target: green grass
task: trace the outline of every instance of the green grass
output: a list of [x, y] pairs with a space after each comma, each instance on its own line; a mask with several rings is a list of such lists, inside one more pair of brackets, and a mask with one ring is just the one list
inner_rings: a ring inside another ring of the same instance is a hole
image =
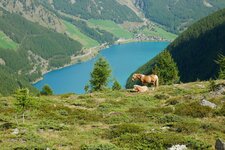
[[[0, 147], [5, 150], [18, 149], [48, 149], [71, 149], [80, 150], [97, 149], [101, 150], [110, 149], [166, 149], [176, 144], [185, 144], [190, 149], [213, 149], [215, 141], [218, 137], [225, 139], [225, 121], [224, 106], [223, 102], [225, 95], [210, 95], [208, 86], [209, 82], [197, 82], [193, 83], [165, 86], [160, 86], [158, 89], [144, 93], [132, 93], [128, 91], [110, 91], [110, 90], [83, 95], [67, 94], [56, 96], [51, 96], [33, 97], [33, 105], [25, 112], [25, 124], [22, 123], [21, 113], [16, 111], [15, 102], [16, 100], [12, 97], [0, 97]], [[208, 107], [198, 106], [202, 96], [210, 101], [216, 103], [219, 107], [207, 112], [207, 115], [195, 115], [201, 113], [199, 110], [204, 110]], [[15, 135], [12, 133], [15, 128], [19, 128], [19, 134]], [[216, 81], [220, 83], [225, 81]]]
[[174, 40], [177, 36], [177, 35], [166, 31], [163, 29], [157, 26], [155, 26], [153, 30], [150, 30], [146, 28], [141, 31], [143, 34], [152, 36], [156, 36], [161, 37], [165, 39], [173, 41], [171, 40]]
[[91, 27], [97, 27], [101, 29], [105, 30], [111, 33], [115, 36], [119, 38], [123, 38], [128, 39], [133, 37], [133, 33], [130, 32], [123, 28], [119, 25], [112, 21], [108, 20], [97, 20], [92, 19], [88, 20], [88, 25]]
[[0, 32], [0, 47], [6, 49], [16, 49], [18, 45], [17, 43], [16, 43], [8, 37], [7, 38], [7, 34], [6, 36], [1, 30]]
[[84, 34], [80, 32], [78, 28], [72, 24], [66, 21], [63, 21], [67, 31], [69, 34], [69, 36], [75, 40], [79, 41], [84, 47], [85, 48], [89, 48], [94, 47], [100, 44], [96, 41], [92, 39]]

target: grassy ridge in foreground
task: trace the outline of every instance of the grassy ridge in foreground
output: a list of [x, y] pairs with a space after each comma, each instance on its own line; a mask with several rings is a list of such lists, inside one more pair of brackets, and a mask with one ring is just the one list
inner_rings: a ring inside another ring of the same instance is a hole
[[[11, 97], [1, 97], [0, 100], [0, 147], [5, 150], [19, 148], [36, 149], [46, 149], [47, 147], [51, 149], [80, 149], [82, 146], [84, 150], [88, 149], [93, 149], [93, 147], [110, 147], [114, 149], [122, 148], [123, 149], [165, 149], [175, 144], [185, 144], [191, 149], [213, 149], [214, 144], [217, 137], [225, 139], [225, 107], [223, 103], [224, 95], [214, 95], [209, 93], [208, 86], [209, 82], [197, 82], [193, 83], [167, 86], [160, 86], [157, 90], [144, 93], [132, 93], [124, 91], [117, 92], [115, 91], [110, 91], [81, 95], [66, 94], [61, 96], [41, 97], [34, 97], [34, 101], [35, 105], [26, 113], [24, 126], [22, 123], [22, 118], [18, 115], [18, 127], [15, 119], [16, 113], [14, 105], [15, 99]], [[199, 104], [202, 97], [218, 105], [216, 109], [212, 109]], [[13, 134], [15, 127], [19, 130], [19, 134]], [[225, 81], [216, 81], [220, 83]]]

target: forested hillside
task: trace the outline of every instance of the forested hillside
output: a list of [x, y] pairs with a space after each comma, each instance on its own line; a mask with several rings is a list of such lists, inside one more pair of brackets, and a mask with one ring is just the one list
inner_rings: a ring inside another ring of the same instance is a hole
[[[143, 22], [144, 18], [140, 16], [129, 7], [116, 1], [112, 0], [105, 1], [99, 0], [90, 1], [92, 0], [83, 1], [79, 0], [73, 1], [68, 0], [64, 1], [54, 0], [50, 1], [40, 0], [16, 0], [12, 1], [4, 0], [0, 0], [0, 65], [6, 68], [4, 74], [9, 74], [13, 71], [13, 76], [23, 76], [23, 82], [27, 84], [41, 77], [43, 73], [54, 68], [61, 67], [72, 62], [70, 57], [89, 52], [88, 48], [90, 48], [107, 44], [112, 44], [119, 39], [132, 41], [167, 40], [172, 40], [177, 36], [163, 30], [158, 26], [150, 22]], [[7, 81], [2, 79], [1, 90], [8, 83], [12, 83], [6, 91], [0, 90], [0, 93], [9, 93], [15, 90], [19, 85], [14, 81], [8, 81], [14, 78], [8, 78]]]
[[166, 0], [135, 0], [135, 2], [136, 6], [140, 8], [143, 12], [147, 18], [163, 26], [170, 31], [177, 33], [181, 31], [182, 31], [188, 27], [193, 23], [201, 18], [206, 16], [217, 10], [225, 7], [225, 1], [219, 0]]
[[[218, 58], [219, 54], [225, 55], [225, 41], [224, 43], [225, 35], [225, 8], [201, 20], [194, 24], [183, 33], [173, 42], [166, 48], [171, 54], [178, 67], [181, 81], [184, 82], [196, 81], [198, 79], [202, 80], [206, 80], [210, 78], [214, 78], [218, 76], [219, 67], [217, 63], [215, 62]], [[141, 72], [147, 74], [151, 73], [154, 65], [157, 61], [159, 55], [153, 59], [148, 62], [143, 66], [139, 68], [136, 72]], [[131, 86], [132, 82], [130, 78], [127, 83], [127, 86]]]
[[80, 17], [87, 20], [90, 19], [96, 19], [111, 20], [117, 23], [123, 23], [124, 21], [139, 22], [142, 20], [130, 9], [127, 6], [121, 5], [116, 1], [114, 0], [92, 0], [94, 1], [86, 0], [78, 0], [74, 1], [68, 0], [53, 0], [52, 5], [56, 8], [54, 9], [60, 10], [65, 13]]
[[[1, 65], [8, 69], [13, 71], [15, 76], [23, 75], [26, 79], [26, 81], [31, 81], [41, 76], [41, 71], [44, 69], [49, 69], [49, 68], [62, 66], [70, 62], [70, 56], [74, 54], [78, 54], [81, 49], [81, 44], [71, 39], [64, 35], [48, 29], [44, 27], [37, 24], [33, 23], [14, 13], [10, 13], [5, 10], [0, 9], [1, 13], [0, 24], [0, 29], [9, 40], [5, 41], [10, 45], [14, 45], [15, 42], [17, 47], [0, 47], [0, 53]], [[1, 83], [1, 88], [2, 88], [13, 80], [9, 82], [3, 79]], [[14, 81], [15, 84], [11, 84], [12, 89], [11, 90], [15, 89], [16, 82]], [[4, 70], [4, 74], [11, 73]], [[8, 78], [9, 80], [14, 78]], [[7, 85], [5, 89], [8, 89]], [[28, 85], [29, 83], [25, 83]]]

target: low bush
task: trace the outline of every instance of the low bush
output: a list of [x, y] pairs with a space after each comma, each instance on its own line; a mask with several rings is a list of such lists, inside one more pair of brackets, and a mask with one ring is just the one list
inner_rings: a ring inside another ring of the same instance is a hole
[[119, 147], [121, 147], [127, 149], [147, 149], [160, 150], [164, 150], [173, 145], [180, 144], [184, 144], [185, 142], [185, 140], [183, 136], [175, 133], [174, 134], [166, 133], [151, 133], [133, 134], [128, 134], [130, 133], [122, 135], [118, 138], [113, 139], [113, 142]]
[[81, 150], [118, 150], [118, 149], [115, 145], [111, 144], [86, 144], [81, 146]]
[[112, 127], [111, 128], [109, 132], [108, 138], [109, 137], [110, 138], [115, 138], [119, 137], [124, 134], [130, 133], [131, 134], [138, 134], [144, 131], [144, 128], [138, 125], [125, 123], [124, 124], [116, 125]]
[[175, 114], [182, 116], [190, 116], [196, 118], [201, 118], [210, 116], [212, 113], [212, 108], [211, 108], [207, 106], [202, 106], [198, 103], [200, 102], [192, 102], [194, 103], [182, 104], [176, 107]]
[[169, 115], [165, 115], [158, 118], [157, 122], [160, 123], [169, 123], [182, 121], [182, 118], [179, 116], [171, 114], [167, 114]]

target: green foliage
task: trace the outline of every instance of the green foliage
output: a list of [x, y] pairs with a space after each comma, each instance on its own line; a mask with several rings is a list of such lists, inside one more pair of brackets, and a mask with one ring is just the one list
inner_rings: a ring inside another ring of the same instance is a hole
[[48, 85], [44, 85], [41, 92], [40, 91], [41, 95], [53, 95], [53, 91], [51, 87]]
[[132, 149], [153, 149], [162, 150], [167, 149], [167, 148], [177, 144], [177, 143], [181, 144], [185, 143], [185, 139], [177, 134], [176, 133], [170, 134], [166, 132], [161, 132], [163, 133], [157, 132], [149, 132], [151, 133], [133, 134], [127, 134], [123, 135], [118, 138], [114, 139], [114, 140], [116, 144], [117, 145], [123, 148]]
[[198, 117], [196, 118], [201, 118], [209, 116], [212, 114], [212, 108], [211, 108], [207, 106], [202, 106], [197, 102], [192, 102], [194, 103], [186, 104], [182, 104], [177, 107], [175, 111], [175, 114], [182, 116], [190, 116], [195, 118]]
[[130, 124], [126, 123], [127, 124], [123, 124], [115, 126], [112, 127], [108, 136], [110, 137], [108, 138], [116, 138], [128, 133], [131, 134], [137, 134], [142, 132], [145, 130], [142, 127], [134, 124]]
[[119, 38], [117, 38], [111, 33], [101, 29], [97, 28], [93, 28], [89, 27], [85, 21], [80, 20], [76, 20], [63, 16], [61, 17], [65, 20], [66, 20], [76, 26], [80, 31], [81, 32], [86, 35], [92, 39], [93, 39], [100, 43], [109, 43], [111, 44], [118, 39]]
[[93, 71], [91, 72], [90, 87], [92, 92], [102, 90], [107, 86], [109, 79], [109, 78], [111, 75], [111, 70], [109, 65], [107, 61], [102, 57], [100, 57], [96, 62], [94, 65]]
[[89, 92], [89, 85], [87, 85], [89, 84], [85, 85], [84, 89], [86, 94], [87, 93]]
[[2, 95], [9, 95], [16, 91], [15, 90], [19, 88], [23, 88], [28, 87], [31, 92], [36, 93], [39, 91], [33, 87], [29, 82], [28, 80], [23, 77], [19, 76], [17, 75], [19, 74], [15, 74], [15, 72], [3, 66], [0, 66], [0, 93], [2, 93]]
[[219, 69], [219, 65], [214, 62], [218, 58], [218, 54], [225, 55], [225, 46], [224, 42], [225, 34], [225, 9], [223, 9], [197, 22], [190, 27], [184, 32], [173, 42], [167, 48], [171, 53], [174, 60], [177, 64], [179, 71], [180, 77], [182, 82], [186, 82], [195, 81], [198, 79], [203, 80], [207, 80], [211, 78], [215, 78], [218, 74]]
[[202, 150], [203, 149], [207, 150], [211, 149], [212, 146], [210, 144], [202, 142], [202, 141], [191, 138], [189, 138], [187, 139], [188, 143], [188, 146], [192, 148], [193, 149], [198, 150]]
[[218, 110], [219, 111], [215, 113], [220, 116], [225, 116], [225, 104], [221, 105], [223, 106]]
[[209, 91], [215, 91], [217, 86], [215, 81], [211, 79], [209, 81], [209, 86], [208, 84]]
[[16, 90], [15, 94], [14, 95], [15, 99], [16, 97], [16, 101], [15, 105], [18, 111], [18, 112], [22, 112], [23, 120], [23, 124], [25, 120], [25, 113], [32, 105], [32, 97], [30, 96], [29, 89], [25, 88], [21, 89]]
[[160, 84], [170, 84], [177, 83], [179, 80], [178, 69], [175, 62], [174, 61], [169, 52], [165, 50], [165, 51], [161, 53], [159, 59], [154, 63], [156, 63], [153, 69], [153, 73], [158, 75]]
[[86, 144], [81, 146], [81, 150], [117, 150], [118, 148], [113, 144]]
[[88, 25], [92, 27], [93, 27], [97, 28], [96, 27], [109, 32], [111, 33], [118, 38], [122, 38], [129, 39], [133, 37], [133, 33], [132, 33], [125, 29], [121, 26], [112, 21], [108, 20], [101, 20], [97, 19], [99, 20], [90, 19], [89, 21], [88, 19]]
[[63, 0], [65, 1], [59, 0], [53, 0], [53, 4], [56, 9], [71, 15], [80, 17], [87, 20], [90, 19], [96, 19], [111, 20], [117, 23], [122, 23], [125, 21], [138, 22], [142, 21], [138, 17], [131, 9], [124, 5], [120, 5], [117, 1], [111, 0], [106, 0], [108, 1], [102, 0], [95, 1], [87, 0], [78, 0], [73, 4], [72, 5], [70, 0]]
[[112, 87], [112, 90], [121, 90], [122, 88], [120, 84], [117, 80], [115, 80]]
[[15, 104], [18, 109], [19, 110], [23, 112], [28, 108], [30, 107], [31, 103], [31, 96], [30, 98], [29, 90], [26, 88], [22, 89], [15, 90], [17, 91], [15, 93], [14, 96], [16, 98], [17, 102]]
[[[32, 91], [36, 91], [29, 82], [33, 81], [41, 76], [40, 67], [42, 66], [37, 66], [37, 70], [31, 74], [30, 72], [33, 68], [34, 64], [38, 64], [36, 59], [30, 56], [30, 53], [36, 57], [36, 55], [40, 56], [45, 59], [49, 61], [49, 68], [56, 67], [60, 67], [70, 62], [70, 56], [79, 53], [81, 49], [81, 44], [71, 39], [64, 35], [51, 30], [34, 23], [27, 20], [21, 16], [14, 13], [10, 13], [7, 11], [1, 8], [0, 27], [4, 35], [8, 37], [17, 43], [17, 49], [13, 49], [0, 48], [0, 58], [3, 59], [6, 64], [5, 66], [0, 65], [0, 75], [1, 73], [0, 82], [1, 80], [0, 88], [0, 92], [6, 95], [10, 93], [16, 89], [21, 87], [29, 87]], [[21, 76], [17, 74], [20, 72]], [[7, 70], [4, 72], [1, 70]], [[10, 73], [12, 75], [6, 75]]]
[[136, 1], [136, 5], [140, 7], [144, 13], [147, 18], [164, 26], [167, 30], [177, 33], [184, 30], [194, 22], [214, 12], [219, 9], [224, 8], [225, 4], [225, 2], [223, 1], [219, 1], [211, 0], [206, 2], [213, 6], [211, 7], [207, 7], [206, 4], [201, 1], [191, 0], [184, 0], [180, 1], [172, 0], [143, 0], [139, 1]]
[[219, 79], [225, 79], [225, 56], [220, 54], [218, 57], [218, 60], [216, 62], [219, 66], [220, 67], [219, 74]]

